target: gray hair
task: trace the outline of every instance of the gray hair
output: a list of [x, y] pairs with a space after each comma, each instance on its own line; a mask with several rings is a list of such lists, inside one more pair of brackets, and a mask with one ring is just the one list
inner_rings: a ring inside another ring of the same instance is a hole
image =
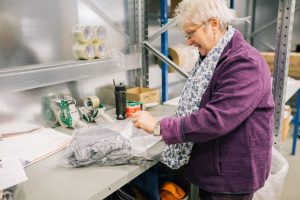
[[220, 28], [221, 30], [225, 30], [227, 26], [233, 18], [233, 16], [226, 4], [225, 0], [183, 0], [177, 7], [175, 11], [177, 18], [179, 27], [182, 28], [187, 24], [189, 23], [196, 24], [200, 24], [204, 22], [206, 22], [213, 17], [218, 19], [220, 24]]

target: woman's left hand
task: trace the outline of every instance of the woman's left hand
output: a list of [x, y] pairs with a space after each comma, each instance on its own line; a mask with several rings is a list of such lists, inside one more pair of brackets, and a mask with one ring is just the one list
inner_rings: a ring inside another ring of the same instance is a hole
[[134, 125], [136, 128], [140, 128], [147, 132], [152, 134], [156, 123], [157, 123], [157, 119], [152, 116], [149, 112], [145, 111], [139, 111], [135, 113], [134, 113], [132, 117], [132, 121]]

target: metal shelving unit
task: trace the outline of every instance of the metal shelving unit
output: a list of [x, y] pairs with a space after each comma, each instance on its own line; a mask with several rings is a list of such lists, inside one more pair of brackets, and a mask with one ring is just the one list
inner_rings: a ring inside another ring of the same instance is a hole
[[[171, 67], [180, 74], [186, 78], [188, 78], [189, 75], [184, 71], [179, 68], [173, 61], [168, 58], [168, 39], [167, 32], [169, 29], [177, 24], [177, 22], [176, 18], [174, 18], [168, 21], [167, 14], [168, 13], [167, 6], [167, 0], [160, 0], [161, 14], [161, 28], [155, 33], [143, 42], [143, 47], [146, 47], [143, 49], [149, 50], [159, 59], [162, 61], [162, 102], [164, 102], [168, 100], [168, 67]], [[150, 84], [148, 83], [149, 77], [149, 70], [146, 70], [150, 67], [149, 66], [145, 61], [142, 66], [144, 70], [143, 71], [143, 76], [147, 79], [146, 83], [144, 80], [144, 86], [148, 86]], [[151, 42], [160, 37], [161, 35], [161, 52], [151, 45]], [[146, 58], [144, 50], [143, 52], [144, 56], [142, 56]]]

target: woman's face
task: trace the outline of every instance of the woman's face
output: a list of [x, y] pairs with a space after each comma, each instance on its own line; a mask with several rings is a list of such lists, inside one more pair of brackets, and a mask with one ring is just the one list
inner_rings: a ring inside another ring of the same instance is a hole
[[213, 47], [214, 47], [215, 43], [214, 33], [211, 27], [210, 23], [204, 23], [200, 24], [187, 24], [184, 26], [184, 30], [186, 34], [187, 43], [188, 45], [192, 45], [198, 48], [198, 50], [202, 56], [206, 56]]

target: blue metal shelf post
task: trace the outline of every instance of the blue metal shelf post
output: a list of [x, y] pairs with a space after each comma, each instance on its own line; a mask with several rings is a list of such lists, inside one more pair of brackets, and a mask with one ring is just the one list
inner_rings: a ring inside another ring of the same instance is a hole
[[[162, 63], [162, 102], [164, 102], [168, 100], [168, 67], [167, 63], [163, 62]], [[161, 22], [161, 26], [165, 25], [168, 21], [168, 9], [167, 0], [160, 0], [160, 4]], [[161, 34], [161, 50], [162, 54], [168, 57], [168, 33], [167, 31]]]
[[234, 9], [234, 0], [230, 0], [230, 8], [233, 9]]
[[290, 154], [295, 155], [296, 151], [297, 140], [298, 134], [299, 124], [300, 108], [300, 90], [298, 90], [297, 93], [297, 101], [295, 117], [293, 120], [295, 126], [294, 127], [293, 140], [292, 149], [292, 153]]

